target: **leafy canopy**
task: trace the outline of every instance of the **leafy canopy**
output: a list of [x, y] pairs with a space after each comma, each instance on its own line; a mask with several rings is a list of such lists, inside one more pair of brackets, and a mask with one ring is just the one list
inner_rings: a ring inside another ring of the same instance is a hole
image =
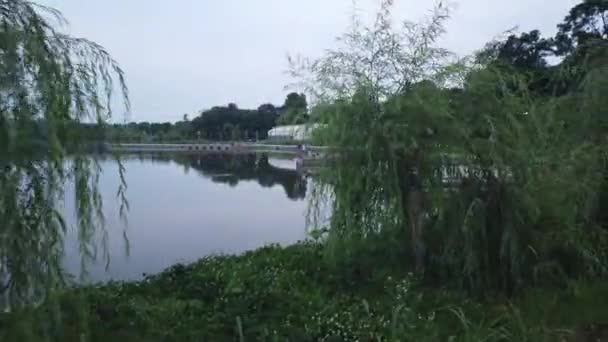
[[[597, 218], [603, 194], [599, 187], [606, 182], [605, 96], [598, 95], [608, 90], [605, 38], [580, 42], [559, 66], [550, 66], [546, 58], [559, 52], [554, 39], [543, 39], [537, 30], [493, 44], [476, 55], [459, 60], [436, 44], [449, 16], [449, 6], [439, 3], [430, 16], [417, 23], [405, 22], [396, 30], [390, 16], [392, 1], [384, 0], [373, 25], [365, 25], [355, 15], [350, 31], [339, 38], [340, 46], [317, 59], [292, 59], [292, 75], [321, 107], [321, 119], [326, 125], [318, 134], [321, 143], [329, 145], [337, 151], [332, 157], [332, 165], [321, 175], [326, 185], [317, 187], [312, 206], [329, 199], [332, 210], [331, 226], [327, 238], [329, 252], [340, 260], [349, 260], [353, 273], [360, 274], [365, 267], [364, 254], [380, 241], [387, 249], [406, 250], [411, 256], [408, 263], [430, 280], [449, 282], [478, 293], [490, 290], [515, 291], [530, 283], [560, 281], [569, 276], [597, 277], [606, 275], [608, 237]], [[593, 10], [575, 20], [572, 13], [566, 20], [579, 24], [561, 28], [580, 38], [581, 30], [588, 30], [604, 16], [597, 10], [604, 2], [587, 1], [572, 11], [578, 17], [581, 7], [592, 6]]]

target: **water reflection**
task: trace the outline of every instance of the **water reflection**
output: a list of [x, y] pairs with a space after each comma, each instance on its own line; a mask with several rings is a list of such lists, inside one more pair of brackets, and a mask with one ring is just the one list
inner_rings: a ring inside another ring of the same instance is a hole
[[[90, 279], [96, 281], [112, 279], [141, 279], [142, 275], [156, 273], [176, 263], [194, 261], [206, 255], [217, 253], [238, 253], [260, 247], [269, 243], [290, 244], [306, 237], [306, 195], [310, 188], [305, 178], [295, 170], [295, 161], [266, 155], [244, 154], [240, 155], [184, 154], [146, 154], [122, 155], [121, 160], [126, 171], [127, 195], [130, 206], [127, 231], [130, 256], [125, 254], [124, 230], [119, 213], [120, 204], [116, 198], [116, 191], [120, 183], [118, 164], [110, 157], [102, 158], [100, 164], [103, 170], [99, 185], [104, 205], [103, 209], [107, 227], [110, 262], [109, 270], [105, 271], [105, 263], [99, 262], [88, 266]], [[74, 202], [68, 190], [64, 208], [70, 229], [66, 237], [66, 249], [64, 264], [68, 272], [77, 276], [82, 266], [78, 242], [78, 234], [74, 227]]]
[[184, 166], [186, 172], [193, 170], [203, 177], [210, 179], [216, 183], [223, 183], [235, 187], [242, 181], [255, 181], [262, 187], [268, 188], [278, 185], [282, 186], [288, 198], [294, 200], [301, 200], [306, 197], [307, 183], [305, 177], [294, 169], [273, 166], [270, 162], [271, 158], [279, 158], [278, 156], [270, 157], [266, 154], [174, 154], [158, 153], [154, 154], [147, 153], [136, 155], [141, 161], [172, 162]]

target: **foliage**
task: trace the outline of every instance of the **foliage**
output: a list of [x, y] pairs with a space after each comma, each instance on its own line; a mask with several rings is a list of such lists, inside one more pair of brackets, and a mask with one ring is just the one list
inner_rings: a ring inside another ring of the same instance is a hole
[[126, 124], [115, 124], [107, 126], [102, 139], [120, 142], [167, 142], [188, 141], [204, 139], [211, 140], [259, 140], [266, 139], [268, 131], [278, 124], [302, 123], [308, 120], [306, 99], [303, 94], [292, 93], [287, 96], [284, 106], [277, 107], [269, 103], [260, 105], [257, 110], [241, 109], [234, 103], [223, 106], [216, 106], [204, 111], [190, 121], [186, 114], [183, 120], [175, 123], [165, 122], [166, 123], [134, 122]]
[[[542, 39], [537, 31], [500, 42], [472, 58], [454, 61], [449, 52], [435, 46], [450, 8], [440, 3], [431, 16], [418, 24], [404, 23], [402, 31], [393, 30], [390, 15], [391, 1], [383, 1], [375, 22], [368, 27], [355, 17], [352, 30], [338, 40], [344, 44], [318, 59], [294, 65], [292, 74], [300, 79], [302, 87], [330, 110], [321, 111], [322, 121], [328, 125], [317, 137], [337, 151], [324, 175], [327, 186], [316, 195], [332, 198], [332, 223], [327, 238], [329, 253], [347, 259], [353, 254], [349, 251], [374, 239], [384, 239], [388, 247], [410, 251], [409, 264], [429, 281], [447, 282], [479, 294], [497, 290], [510, 294], [532, 283], [564, 282], [567, 277], [605, 277], [608, 273], [608, 234], [594, 218], [602, 196], [598, 191], [605, 178], [605, 98], [598, 95], [606, 90], [607, 42], [594, 40], [572, 53], [578, 55], [584, 49], [584, 58], [565, 58], [561, 66], [551, 68], [545, 59], [553, 50], [553, 40]], [[401, 232], [401, 243], [393, 247], [396, 232]]]
[[308, 106], [305, 94], [300, 94], [293, 92], [287, 95], [284, 105], [281, 109], [281, 113], [278, 119], [278, 123], [282, 125], [303, 124], [308, 121]]
[[[606, 285], [580, 286], [574, 283], [571, 290], [559, 291], [539, 290], [519, 299], [513, 305], [506, 301], [478, 302], [441, 289], [422, 288], [416, 277], [403, 271], [398, 264], [382, 262], [388, 256], [379, 244], [377, 257], [361, 254], [376, 266], [356, 279], [343, 276], [347, 274], [325, 262], [323, 245], [311, 242], [303, 242], [289, 247], [268, 246], [239, 256], [208, 256], [190, 265], [176, 265], [160, 274], [133, 283], [112, 283], [75, 289], [58, 296], [63, 315], [64, 329], [51, 337], [63, 341], [81, 340], [81, 332], [72, 318], [86, 297], [90, 330], [85, 337], [92, 341], [122, 340], [139, 341], [222, 341], [244, 339], [252, 341], [525, 341], [554, 341], [572, 334], [578, 328], [601, 322], [606, 316]], [[12, 329], [0, 329], [2, 341], [35, 340], [39, 331], [31, 328], [28, 336], [12, 335]], [[43, 306], [32, 312], [18, 312], [0, 319], [0, 324], [10, 327], [17, 324], [24, 314], [43, 314]], [[570, 308], [581, 308], [582, 315], [571, 315]], [[584, 305], [594, 302], [594, 312]]]
[[[224, 140], [240, 141], [245, 140], [262, 140], [267, 138], [268, 131], [277, 125], [303, 124], [309, 121], [307, 100], [305, 94], [289, 93], [286, 98], [283, 106], [279, 107], [269, 103], [260, 105], [257, 110], [249, 109], [240, 109], [236, 104], [232, 103], [225, 106], [215, 106], [210, 109], [201, 111], [199, 115], [190, 120], [186, 113], [182, 120], [174, 123], [168, 122], [159, 123], [153, 122], [135, 122], [107, 125], [104, 129], [93, 136], [89, 136], [90, 140], [98, 141], [105, 140], [115, 142], [136, 142], [140, 143], [161, 142], [184, 142], [204, 139], [213, 141]], [[73, 130], [87, 129], [86, 125], [80, 125]]]
[[353, 16], [350, 29], [336, 40], [338, 48], [328, 50], [323, 58], [312, 60], [298, 56], [289, 58], [291, 76], [297, 80], [294, 85], [302, 87], [317, 102], [333, 102], [337, 99], [346, 99], [354, 95], [362, 86], [370, 88], [380, 99], [385, 99], [402, 91], [412, 84], [424, 80], [424, 76], [440, 67], [443, 62], [453, 56], [450, 52], [434, 45], [436, 38], [444, 32], [443, 23], [448, 17], [449, 7], [440, 3], [432, 15], [419, 23], [403, 22], [401, 31], [394, 30], [390, 16], [393, 0], [384, 0], [373, 24], [367, 27], [357, 15]]
[[224, 107], [214, 107], [209, 110], [202, 112], [200, 116], [192, 120], [192, 126], [194, 131], [201, 132], [203, 137], [212, 140], [224, 140], [261, 139], [266, 137], [268, 130], [275, 126], [275, 122], [278, 115], [270, 106], [261, 106], [262, 111], [256, 110], [247, 110], [239, 109], [234, 103]]
[[558, 33], [555, 40], [557, 45], [559, 54], [564, 55], [573, 53], [575, 49], [583, 47], [586, 45], [592, 45], [596, 40], [608, 40], [608, 3], [604, 0], [583, 0], [581, 3], [573, 7], [565, 18], [564, 22], [558, 25]]
[[178, 141], [191, 140], [196, 139], [192, 125], [188, 120], [173, 123], [169, 122], [159, 123], [142, 122], [138, 123], [133, 122], [125, 124], [115, 124], [107, 125], [104, 130], [102, 140], [117, 142], [149, 142]]
[[[6, 302], [0, 304], [2, 310], [20, 307], [45, 297], [65, 284], [60, 263], [63, 251], [62, 243], [67, 227], [59, 210], [66, 183], [73, 184], [76, 202], [76, 222], [82, 256], [86, 260], [95, 257], [93, 237], [102, 233], [103, 223], [100, 197], [96, 186], [100, 170], [95, 159], [83, 154], [82, 135], [69, 128], [84, 122], [102, 124], [113, 114], [111, 104], [117, 88], [128, 110], [129, 103], [122, 70], [102, 47], [88, 40], [66, 36], [55, 28], [65, 23], [63, 17], [55, 10], [20, 0], [0, 0], [0, 169], [0, 295]], [[120, 187], [117, 195], [124, 196], [124, 186]]]

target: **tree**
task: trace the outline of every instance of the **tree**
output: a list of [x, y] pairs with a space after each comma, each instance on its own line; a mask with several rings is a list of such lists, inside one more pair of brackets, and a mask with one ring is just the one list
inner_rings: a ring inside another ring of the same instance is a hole
[[497, 56], [498, 60], [518, 68], [525, 70], [533, 70], [546, 68], [548, 64], [546, 58], [554, 53], [553, 45], [551, 40], [543, 39], [539, 30], [534, 30], [527, 33], [522, 33], [520, 36], [514, 35], [509, 36], [505, 42], [500, 44], [499, 50]]
[[256, 121], [255, 131], [255, 139], [258, 140], [261, 138], [265, 139], [269, 130], [276, 126], [279, 115], [279, 111], [274, 105], [270, 104], [264, 104], [258, 107], [257, 113], [258, 117]]
[[231, 140], [236, 141], [240, 140], [243, 138], [241, 132], [241, 131], [238, 125], [237, 125], [232, 128], [231, 136]]
[[[555, 40], [543, 38], [539, 30], [534, 30], [518, 35], [513, 34], [503, 41], [497, 41], [489, 44], [482, 52], [478, 54], [478, 59], [492, 60], [493, 66], [502, 68], [504, 72], [515, 72], [526, 78], [532, 91], [537, 95], [549, 96], [553, 95], [557, 92], [562, 93], [566, 90], [562, 87], [558, 87], [555, 81], [557, 68], [550, 66], [547, 59], [549, 57], [555, 56], [556, 51]], [[517, 85], [512, 85], [512, 87], [517, 87]]]
[[606, 46], [608, 46], [608, 3], [604, 0], [586, 0], [572, 8], [562, 23], [558, 25], [558, 32], [555, 38], [556, 54], [563, 58], [562, 67], [563, 71], [556, 80], [564, 88], [571, 90], [578, 88], [585, 82], [585, 71], [592, 63], [596, 66], [607, 65]]
[[[450, 11], [439, 3], [431, 16], [420, 23], [404, 23], [404, 31], [393, 30], [390, 18], [391, 0], [384, 0], [373, 26], [365, 26], [355, 17], [351, 30], [337, 40], [343, 44], [316, 60], [292, 59], [292, 74], [313, 99], [332, 110], [319, 110], [320, 121], [326, 124], [317, 137], [337, 151], [332, 157], [332, 165], [321, 174], [323, 183], [314, 189], [313, 201], [331, 201], [332, 214], [327, 243], [328, 251], [356, 276], [365, 268], [365, 253], [384, 253], [388, 255], [410, 255], [407, 264], [428, 280], [447, 282], [478, 293], [490, 290], [500, 290], [510, 294], [526, 285], [546, 280], [559, 281], [554, 275], [596, 277], [608, 274], [608, 234], [592, 222], [605, 167], [606, 137], [598, 127], [607, 127], [605, 118], [606, 97], [598, 95], [608, 90], [606, 68], [598, 63], [575, 63], [584, 82], [562, 94], [540, 93], [529, 74], [547, 68], [544, 59], [547, 43], [535, 32], [511, 37], [481, 59], [472, 57], [454, 61], [449, 52], [435, 45]], [[605, 46], [595, 41], [592, 49], [608, 52]], [[561, 65], [555, 74], [568, 73], [569, 65]]]
[[[277, 117], [277, 112], [275, 107], [270, 104], [261, 105], [257, 110], [241, 109], [235, 104], [230, 104], [227, 106], [217, 106], [202, 112], [200, 116], [192, 120], [192, 125], [195, 130], [200, 130], [206, 132], [208, 138], [213, 139], [217, 139], [228, 138], [232, 136], [231, 130], [227, 136], [225, 128], [228, 123], [231, 128], [238, 126], [239, 128], [239, 138], [250, 138], [254, 136], [265, 138], [268, 130], [275, 126]], [[240, 134], [245, 131], [247, 134]]]
[[[563, 95], [567, 92], [577, 87], [583, 82], [580, 65], [594, 61], [598, 63], [606, 60], [597, 47], [608, 42], [608, 3], [604, 0], [586, 0], [571, 9], [563, 22], [558, 25], [558, 32], [555, 37], [550, 39], [542, 38], [539, 31], [535, 30], [519, 35], [511, 35], [504, 41], [498, 41], [488, 47], [482, 56], [491, 55], [506, 66], [514, 68], [517, 72], [529, 78], [531, 90], [540, 95], [547, 96]], [[558, 66], [550, 66], [546, 57], [564, 57], [563, 62]]]
[[235, 130], [235, 126], [232, 123], [228, 122], [226, 123], [224, 123], [222, 132], [221, 133], [220, 140], [228, 140], [232, 137], [234, 137]]
[[293, 92], [288, 94], [286, 98], [283, 106], [281, 110], [282, 114], [279, 118], [279, 122], [284, 125], [295, 124], [301, 124], [307, 122], [308, 118], [308, 106], [305, 94], [300, 94]]
[[267, 104], [263, 104], [259, 106], [257, 110], [259, 114], [266, 115], [266, 114], [270, 115], [274, 115], [277, 116], [278, 114], [277, 108], [272, 104], [268, 103]]
[[307, 102], [305, 94], [300, 94], [293, 92], [289, 94], [288, 94], [286, 98], [284, 103], [283, 110], [307, 111]]
[[593, 40], [608, 40], [608, 2], [605, 0], [584, 0], [583, 2], [573, 7], [565, 18], [563, 23], [558, 26], [558, 32], [556, 38], [556, 43], [561, 56], [573, 53], [576, 48], [582, 46], [592, 43]]
[[[94, 238], [103, 226], [100, 195], [97, 188], [100, 167], [94, 157], [86, 156], [83, 136], [66, 134], [66, 130], [72, 123], [93, 122], [103, 126], [113, 113], [111, 105], [115, 88], [119, 90], [128, 111], [129, 104], [123, 72], [118, 65], [102, 47], [85, 39], [70, 37], [56, 30], [55, 25], [65, 21], [57, 10], [20, 0], [0, 0], [0, 110], [0, 199], [0, 292], [8, 297], [10, 306], [16, 308], [48, 296], [66, 283], [60, 263], [63, 255], [62, 240], [67, 227], [61, 213], [57, 211], [59, 201], [63, 198], [66, 181], [74, 184], [76, 204], [76, 222], [83, 261], [94, 257]], [[27, 128], [44, 122], [44, 131]], [[124, 180], [123, 184], [117, 193], [124, 199]]]
[[[421, 23], [403, 22], [403, 31], [398, 32], [392, 28], [390, 13], [393, 3], [389, 0], [384, 0], [373, 25], [365, 27], [355, 15], [350, 30], [337, 40], [343, 44], [334, 50], [328, 50], [322, 58], [312, 61], [305, 59], [290, 59], [292, 75], [303, 80], [300, 84], [320, 103], [336, 103], [321, 121], [329, 123], [317, 137], [339, 150], [350, 151], [340, 157], [336, 167], [328, 172], [334, 200], [330, 243], [359, 245], [356, 241], [386, 229], [410, 230], [407, 239], [417, 270], [423, 270], [425, 254], [422, 226], [424, 197], [421, 177], [436, 154], [436, 144], [426, 142], [430, 123], [437, 126], [452, 124], [443, 108], [432, 110], [426, 106], [423, 100], [435, 99], [441, 101], [435, 86], [426, 86], [420, 82], [430, 79], [441, 80], [442, 72], [441, 62], [452, 54], [433, 45], [443, 30], [443, 23], [448, 17], [448, 9], [442, 4], [435, 8], [433, 15]], [[409, 98], [400, 95], [411, 93], [418, 92]], [[411, 111], [401, 110], [407, 106]]]

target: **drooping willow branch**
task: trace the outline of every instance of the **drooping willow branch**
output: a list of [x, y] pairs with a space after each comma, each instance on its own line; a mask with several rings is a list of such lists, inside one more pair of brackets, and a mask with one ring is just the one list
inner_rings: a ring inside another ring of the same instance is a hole
[[[100, 170], [97, 162], [84, 154], [87, 140], [78, 130], [79, 124], [90, 122], [102, 125], [112, 116], [114, 96], [121, 98], [126, 114], [130, 106], [123, 70], [103, 47], [85, 39], [70, 37], [57, 30], [67, 22], [58, 11], [23, 0], [0, 0], [0, 169], [0, 280], [6, 285], [11, 307], [27, 303], [63, 285], [65, 281], [61, 264], [63, 253], [63, 238], [69, 228], [60, 210], [66, 184], [73, 184], [76, 212], [76, 226], [83, 256], [94, 257], [94, 237], [103, 227], [102, 203], [97, 187]], [[124, 199], [125, 182], [121, 167], [121, 185], [118, 193]]]

